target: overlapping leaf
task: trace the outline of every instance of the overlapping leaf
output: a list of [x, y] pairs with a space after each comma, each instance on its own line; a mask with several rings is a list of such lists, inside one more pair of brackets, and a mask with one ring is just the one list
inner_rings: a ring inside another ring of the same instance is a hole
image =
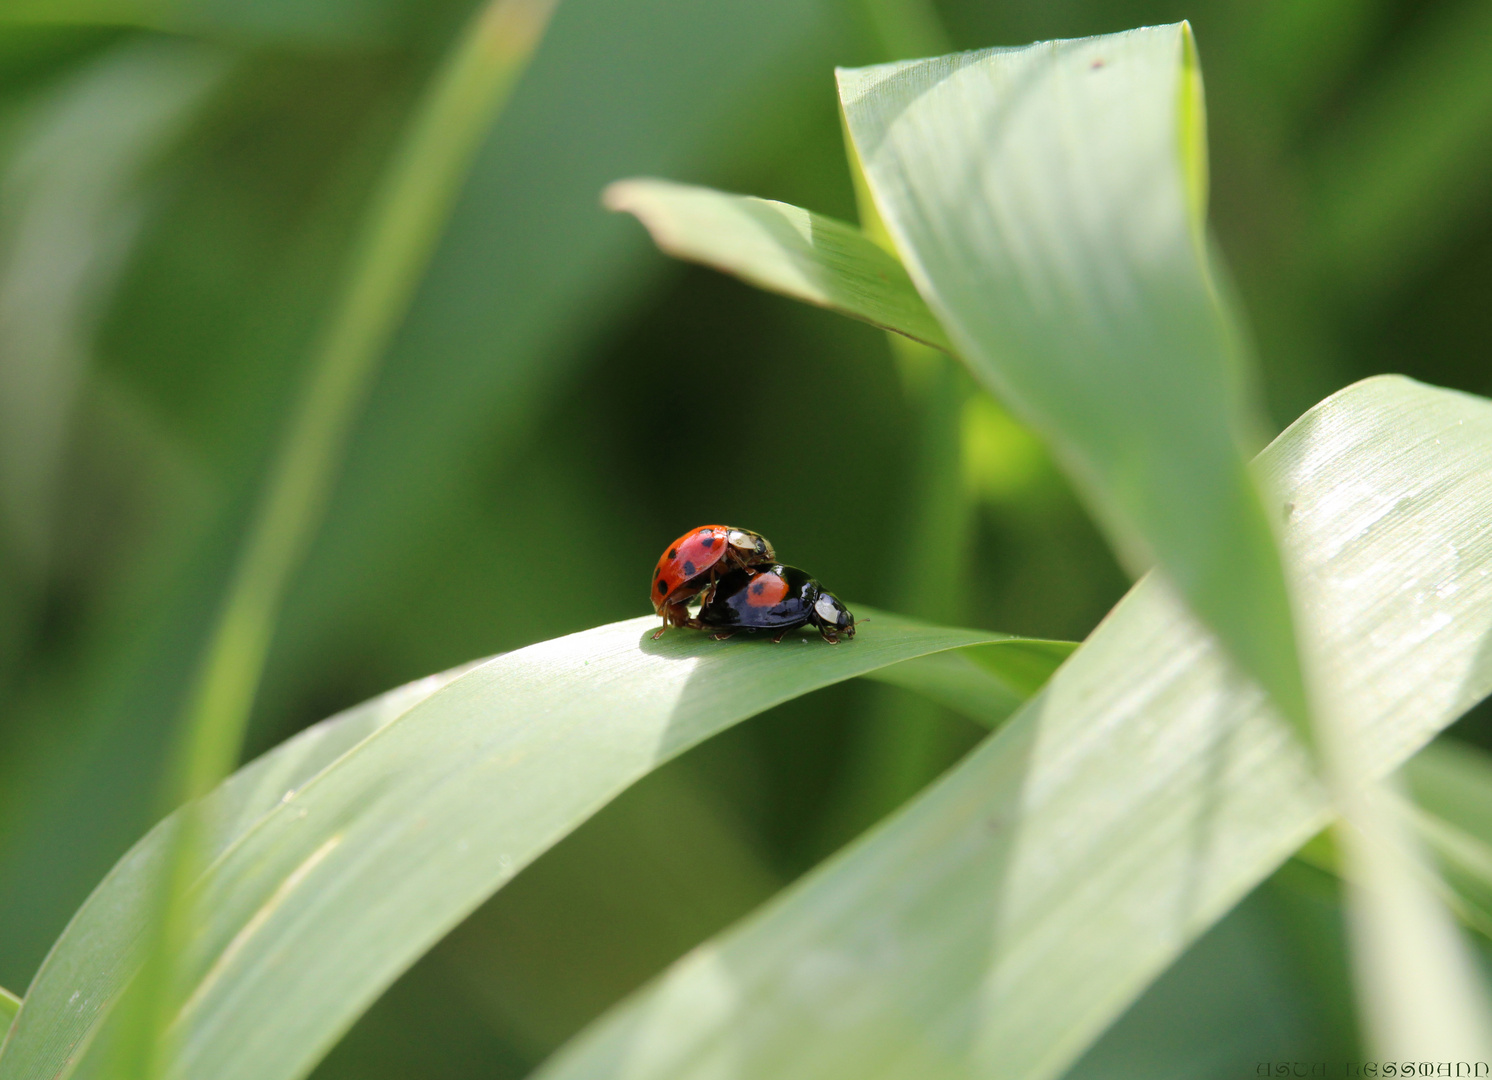
[[[1328, 802], [1293, 731], [1159, 576], [1142, 581], [1031, 703], [916, 803], [738, 928], [695, 952], [579, 1040], [543, 1073], [545, 1080], [736, 1080], [764, 1076], [787, 1080], [1048, 1077], [1057, 1075], [1200, 933], [1330, 819]], [[1393, 770], [1492, 687], [1492, 538], [1483, 525], [1492, 511], [1492, 402], [1385, 376], [1349, 388], [1305, 415], [1261, 457], [1259, 471], [1283, 493], [1286, 548], [1303, 570], [1303, 606], [1322, 631], [1333, 685], [1342, 686], [1371, 777]]]
[[[836, 648], [805, 636], [780, 645], [747, 641], [724, 644], [682, 631], [653, 643], [654, 618], [625, 621], [509, 653], [475, 668], [416, 683], [299, 737], [237, 774], [214, 796], [215, 860], [200, 890], [202, 952], [191, 975], [192, 992], [177, 1025], [182, 1051], [173, 1076], [265, 1080], [303, 1075], [390, 981], [500, 885], [635, 779], [699, 740], [772, 705], [829, 684], [907, 660], [971, 644], [1011, 642], [1010, 671], [986, 654], [981, 660], [1014, 687], [1028, 683], [1047, 646], [985, 632], [928, 627], [879, 612], [852, 642]], [[170, 824], [158, 828], [125, 857], [73, 921], [36, 979], [11, 1040], [0, 1055], [0, 1079], [66, 1075], [133, 967], [148, 883], [169, 841]]]
[[839, 72], [844, 113], [870, 189], [908, 271], [961, 355], [988, 387], [1047, 437], [1132, 570], [1157, 561], [1199, 615], [1294, 719], [1304, 721], [1306, 709], [1283, 573], [1261, 501], [1240, 456], [1252, 420], [1237, 374], [1234, 341], [1211, 288], [1201, 235], [1206, 186], [1200, 83], [1187, 27], [1181, 24], [1094, 38], [976, 52]]

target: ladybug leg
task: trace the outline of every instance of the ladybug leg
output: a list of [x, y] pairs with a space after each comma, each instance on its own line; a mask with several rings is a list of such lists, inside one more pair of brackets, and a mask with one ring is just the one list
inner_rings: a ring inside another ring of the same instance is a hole
[[711, 638], [714, 640], [721, 641], [728, 639], [736, 633], [733, 629], [729, 631], [721, 631], [711, 634]]
[[830, 644], [835, 645], [839, 644], [839, 639], [836, 634], [826, 629], [821, 629], [821, 633], [824, 640]]
[[653, 634], [653, 640], [660, 639], [670, 626], [682, 627], [698, 627], [698, 622], [688, 617], [687, 606], [681, 603], [666, 604], [661, 612], [664, 624]]
[[789, 627], [784, 629], [773, 637], [773, 642], [778, 644], [782, 643], [787, 634], [794, 628]]

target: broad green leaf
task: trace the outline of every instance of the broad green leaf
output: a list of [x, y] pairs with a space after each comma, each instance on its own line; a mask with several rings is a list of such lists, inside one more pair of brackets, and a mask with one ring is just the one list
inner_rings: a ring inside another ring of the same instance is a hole
[[1251, 418], [1241, 382], [1239, 349], [1210, 276], [1205, 238], [1206, 150], [1200, 75], [1189, 28], [1181, 25], [840, 72], [841, 103], [866, 181], [912, 278], [975, 373], [1048, 438], [1132, 568], [1156, 561], [1193, 609], [1321, 751], [1326, 773], [1351, 828], [1348, 853], [1378, 873], [1359, 875], [1368, 887], [1352, 893], [1363, 983], [1385, 1054], [1444, 1052], [1482, 1056], [1478, 1037], [1450, 1040], [1451, 1031], [1477, 1028], [1468, 960], [1453, 948], [1455, 927], [1414, 875], [1413, 835], [1383, 803], [1357, 795], [1356, 751], [1328, 709], [1311, 728], [1284, 572], [1259, 492], [1243, 465]]
[[[797, 63], [823, 68], [838, 38], [830, 0], [720, 0], [705, 7], [672, 0], [566, 0], [504, 120], [484, 148], [408, 320], [394, 341], [328, 511], [326, 527], [285, 609], [267, 686], [322, 686], [329, 656], [377, 639], [381, 660], [412, 673], [622, 617], [632, 601], [623, 543], [584, 567], [576, 584], [597, 614], [578, 620], [574, 605], [550, 605], [505, 569], [520, 551], [558, 558], [565, 538], [593, 529], [635, 531], [639, 522], [588, 486], [585, 459], [514, 469], [514, 454], [584, 374], [598, 342], [656, 292], [661, 261], [640, 250], [632, 223], [596, 210], [597, 191], [627, 173], [716, 175], [745, 142], [778, 154], [800, 119], [796, 110], [761, 111], [755, 89]], [[275, 152], [232, 155], [204, 173], [198, 152], [163, 163], [147, 258], [135, 267], [111, 333], [134, 359], [125, 366], [168, 381], [179, 367], [201, 376], [196, 392], [140, 400], [139, 414], [185, 471], [139, 504], [163, 530], [127, 563], [89, 563], [107, 571], [109, 618], [66, 674], [7, 706], [8, 722], [54, 736], [55, 754], [15, 744], [1, 758], [0, 798], [23, 792], [28, 813], [0, 838], [0, 966], [29, 974], [99, 878], [158, 817], [157, 776], [172, 711], [160, 701], [179, 696], [221, 573], [224, 538], [241, 535], [245, 467], [270, 459], [278, 406], [294, 394], [288, 364], [341, 265], [332, 254], [414, 85], [457, 24], [400, 0], [411, 21], [394, 35], [395, 50], [365, 57], [250, 52], [201, 146], [219, 145], [225, 132], [256, 131], [266, 108], [315, 117], [290, 150], [273, 124]], [[320, 18], [362, 3], [208, 2], [225, 19]], [[356, 116], [356, 135], [311, 153], [305, 134]], [[197, 467], [232, 446], [223, 488], [199, 489]], [[206, 251], [235, 284], [176, 272]], [[596, 125], [597, 109], [621, 105], [617, 87], [626, 86], [627, 123]], [[300, 224], [288, 230], [240, 227], [260, 214]], [[296, 99], [326, 78], [346, 92]], [[346, 83], [347, 63], [380, 76]], [[268, 699], [264, 719], [276, 724], [284, 703]], [[213, 333], [182, 336], [181, 316]], [[584, 130], [587, 138], [555, 140], [554, 132]], [[417, 568], [435, 565], [444, 570], [434, 581]], [[293, 172], [306, 184], [276, 183]]]
[[[151, 886], [168, 851], [177, 818], [173, 816], [161, 823], [124, 856], [75, 915], [36, 975], [29, 992], [30, 1006], [0, 1050], [0, 1076], [50, 1075], [86, 1041], [135, 965]], [[210, 830], [206, 852], [214, 860], [285, 798], [364, 739], [469, 669], [465, 666], [402, 686], [307, 729], [231, 775], [211, 796], [205, 817]]]
[[1254, 433], [1235, 340], [1212, 286], [1203, 239], [1205, 157], [1200, 82], [1188, 28], [1181, 24], [1092, 38], [990, 50], [839, 72], [841, 104], [871, 192], [912, 280], [977, 378], [1048, 439], [1132, 571], [1158, 564], [1194, 609], [1291, 718], [1304, 725], [1307, 713], [1284, 577], [1268, 519], [1241, 452]]
[[[391, 980], [505, 881], [638, 777], [700, 740], [756, 712], [823, 686], [917, 657], [974, 644], [1010, 642], [1012, 684], [1031, 677], [1030, 642], [988, 632], [932, 627], [876, 612], [853, 641], [834, 648], [806, 635], [777, 646], [765, 641], [713, 642], [703, 635], [678, 632], [654, 643], [655, 618], [633, 619], [507, 653], [454, 678], [407, 688], [295, 741], [231, 778], [207, 806], [208, 820], [219, 821], [213, 864], [199, 887], [200, 953], [192, 970], [190, 998], [177, 1023], [182, 1048], [172, 1076], [268, 1079], [302, 1076]], [[66, 1075], [65, 1063], [83, 1043], [132, 969], [131, 947], [140, 930], [144, 885], [170, 837], [163, 825], [127, 855], [75, 919], [36, 978], [12, 1040], [0, 1055], [0, 1079]]]
[[941, 327], [919, 295], [899, 262], [854, 226], [788, 204], [652, 179], [635, 179], [614, 183], [605, 190], [604, 202], [609, 209], [633, 213], [645, 225], [660, 248], [671, 255], [729, 272], [756, 286], [845, 314], [947, 351], [949, 347]]
[[[1328, 799], [1292, 729], [1159, 575], [1143, 580], [1027, 706], [916, 802], [737, 928], [693, 953], [562, 1052], [541, 1074], [547, 1080], [738, 1080], [1048, 1077], [1060, 1074], [1188, 944], [1331, 819]], [[1390, 773], [1492, 687], [1492, 543], [1484, 524], [1492, 510], [1492, 402], [1384, 376], [1351, 386], [1299, 419], [1256, 462], [1263, 479], [1283, 491], [1284, 545], [1302, 570], [1302, 606], [1324, 635], [1322, 651], [1363, 748], [1368, 779]]]
[[18, 1012], [21, 1006], [21, 999], [10, 991], [0, 988], [0, 1028], [7, 1029]]

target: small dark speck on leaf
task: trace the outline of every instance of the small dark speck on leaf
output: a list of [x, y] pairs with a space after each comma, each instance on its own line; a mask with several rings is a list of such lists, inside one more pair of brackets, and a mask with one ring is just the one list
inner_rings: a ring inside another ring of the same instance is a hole
[[1292, 502], [1286, 502], [1283, 506], [1283, 517], [1287, 522], [1291, 517], [1295, 509], [1295, 504]]
[[1099, 70], [1105, 66], [1105, 62], [1102, 58], [1091, 61], [1090, 70]]

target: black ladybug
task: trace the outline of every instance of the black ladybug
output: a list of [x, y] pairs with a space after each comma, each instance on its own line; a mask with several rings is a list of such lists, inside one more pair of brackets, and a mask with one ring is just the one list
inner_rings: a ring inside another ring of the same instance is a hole
[[852, 638], [855, 632], [854, 617], [837, 598], [804, 571], [793, 567], [775, 564], [770, 566], [735, 570], [717, 579], [714, 596], [702, 606], [697, 618], [703, 628], [717, 631], [713, 636], [720, 640], [738, 631], [756, 632], [777, 631], [773, 640], [780, 642], [789, 631], [805, 625], [815, 626], [827, 642], [837, 644], [841, 636]]

